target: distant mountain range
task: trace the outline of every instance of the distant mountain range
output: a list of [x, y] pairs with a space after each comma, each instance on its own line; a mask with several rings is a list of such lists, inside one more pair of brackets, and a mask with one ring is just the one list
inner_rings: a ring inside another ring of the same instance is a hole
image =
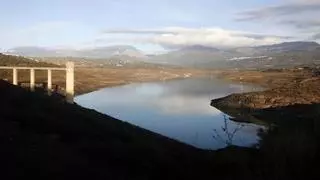
[[313, 51], [319, 48], [320, 46], [318, 43], [314, 42], [308, 42], [299, 41], [295, 42], [286, 42], [278, 44], [261, 46], [253, 47], [235, 48], [234, 51], [245, 55], [261, 55], [276, 54], [288, 52], [299, 51]]
[[103, 47], [88, 49], [81, 50], [59, 49], [53, 49], [38, 47], [33, 47], [29, 46], [31, 47], [17, 47], [9, 50], [6, 54], [17, 55], [31, 57], [63, 57], [94, 58], [106, 58], [119, 57], [123, 56], [127, 58], [135, 58], [142, 59], [147, 57], [140, 51], [134, 47], [130, 46], [115, 46]]
[[287, 42], [278, 44], [252, 47], [244, 47], [228, 49], [220, 49], [202, 46], [192, 46], [173, 51], [163, 55], [160, 55], [147, 59], [151, 62], [153, 62], [179, 65], [208, 68], [260, 68], [281, 67], [296, 66], [306, 64], [311, 64], [315, 63], [320, 64], [320, 45], [315, 42]]
[[229, 58], [233, 56], [233, 54], [227, 51], [214, 48], [197, 45], [198, 46], [191, 46], [180, 49], [181, 50], [172, 51], [166, 54], [158, 55], [148, 59], [149, 62], [160, 63], [189, 66], [198, 67], [204, 66], [209, 63], [209, 64], [215, 62], [224, 61]]
[[278, 68], [293, 67], [295, 66], [320, 64], [320, 45], [315, 42], [287, 42], [283, 43], [265, 46], [261, 46], [246, 48], [238, 48], [234, 50], [244, 56], [237, 56], [229, 60], [226, 67], [245, 68]]
[[161, 64], [175, 65], [192, 67], [211, 68], [231, 68], [252, 68], [275, 67], [283, 67], [306, 64], [320, 64], [320, 45], [315, 42], [310, 42], [298, 41], [296, 42], [286, 42], [278, 44], [250, 47], [244, 47], [225, 49], [221, 49], [199, 45], [191, 46], [186, 47], [163, 54], [153, 55], [147, 55], [134, 47], [130, 46], [114, 46], [104, 47], [82, 50], [57, 50], [35, 47], [19, 47], [9, 50], [6, 54], [36, 57], [75, 57], [93, 59], [104, 59], [107, 61], [112, 59], [116, 59], [121, 61], [130, 62], [141, 61], [150, 63]]

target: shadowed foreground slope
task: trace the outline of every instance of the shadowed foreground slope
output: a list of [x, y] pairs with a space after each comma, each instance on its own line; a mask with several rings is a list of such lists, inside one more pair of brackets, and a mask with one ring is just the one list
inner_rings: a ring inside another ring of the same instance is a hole
[[[255, 167], [254, 172], [262, 172], [264, 179], [318, 179], [320, 176], [319, 166], [320, 158], [320, 104], [300, 104], [270, 108], [254, 108], [240, 107], [232, 105], [226, 105], [224, 97], [219, 99], [213, 100], [211, 105], [231, 116], [233, 121], [240, 122], [247, 122], [257, 124], [266, 125], [268, 128], [259, 132], [258, 134], [260, 138], [258, 153], [255, 160], [261, 162], [259, 166]], [[232, 95], [225, 98], [232, 97]]]
[[[1, 110], [0, 117], [0, 167], [0, 179], [15, 179], [19, 178], [46, 179], [146, 179], [202, 179], [206, 177], [218, 177], [222, 179], [228, 179], [232, 177], [253, 177], [252, 167], [256, 167], [255, 156], [257, 151], [246, 148], [228, 148], [218, 152], [200, 150], [176, 141], [99, 113], [93, 110], [86, 109], [79, 106], [65, 103], [60, 97], [48, 96], [38, 93], [33, 93], [19, 87], [14, 86], [4, 81], [0, 81], [0, 106]], [[230, 167], [234, 168], [231, 173], [225, 173]]]
[[159, 178], [172, 179], [191, 177], [200, 169], [197, 165], [203, 166], [201, 151], [194, 148], [112, 118], [76, 105], [68, 104], [58, 98], [50, 97], [37, 93], [32, 93], [3, 81], [0, 81], [0, 105], [1, 109], [0, 118], [0, 160], [1, 168], [0, 179], [8, 178], [13, 179], [19, 177], [36, 177], [44, 179], [104, 179], [108, 178], [115, 179], [155, 179]]
[[[151, 132], [88, 109], [75, 105], [68, 104], [58, 97], [42, 95], [41, 93], [32, 93], [3, 81], [0, 81], [0, 148], [0, 179], [95, 179], [205, 179], [209, 178], [226, 179], [265, 179], [304, 178], [314, 174], [318, 175], [318, 166], [313, 164], [319, 162], [319, 130], [318, 115], [310, 117], [287, 116], [288, 121], [284, 121], [271, 128], [266, 132], [261, 132], [260, 150], [247, 148], [231, 147], [215, 151], [206, 151], [197, 149]], [[283, 117], [276, 117], [286, 109], [266, 110], [267, 114], [251, 115], [269, 122]], [[315, 110], [308, 105], [300, 110]]]

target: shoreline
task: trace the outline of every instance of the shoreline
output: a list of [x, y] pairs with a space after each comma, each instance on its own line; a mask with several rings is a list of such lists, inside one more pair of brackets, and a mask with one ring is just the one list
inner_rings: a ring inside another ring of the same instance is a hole
[[[18, 176], [43, 178], [56, 177], [52, 179], [110, 179], [141, 179], [155, 179], [159, 177], [163, 179], [177, 179], [191, 177], [196, 178], [197, 174], [204, 171], [198, 166], [195, 174], [193, 164], [199, 164], [204, 167], [211, 162], [207, 159], [206, 151], [200, 149], [128, 123], [90, 109], [84, 108], [76, 104], [70, 104], [57, 98], [40, 93], [28, 91], [4, 81], [0, 81], [1, 108], [6, 110], [1, 113], [0, 123], [2, 130], [0, 134], [2, 138], [1, 165], [7, 169], [0, 177], [4, 179], [17, 179]], [[17, 167], [22, 161], [26, 168]], [[163, 174], [163, 170], [171, 175]], [[188, 173], [183, 172], [188, 168]]]
[[156, 69], [132, 68], [134, 69], [126, 68], [114, 68], [110, 69], [106, 68], [84, 68], [80, 69], [80, 68], [76, 70], [75, 78], [75, 92], [76, 96], [85, 94], [101, 89], [110, 87], [114, 87], [124, 85], [135, 83], [141, 83], [157, 81], [166, 81], [170, 80], [183, 79], [193, 77], [204, 77], [214, 73], [216, 73], [208, 70], [188, 69], [176, 69], [172, 68], [160, 69]]
[[249, 71], [231, 72], [224, 73], [219, 75], [221, 78], [235, 82], [240, 82], [257, 84], [267, 89], [261, 91], [236, 94], [232, 94], [228, 96], [221, 98], [212, 100], [212, 104], [218, 106], [228, 106], [238, 108], [244, 108], [259, 109], [281, 107], [293, 105], [298, 104], [309, 104], [320, 103], [320, 92], [318, 88], [320, 85], [320, 76], [314, 76], [311, 69], [304, 70], [299, 70], [291, 69], [277, 72], [271, 70], [267, 71]]
[[[86, 68], [80, 67], [75, 69], [75, 96], [84, 94], [104, 88], [118, 86], [133, 83], [156, 81], [176, 79], [182, 78], [195, 77], [200, 77], [212, 75], [218, 72], [214, 70], [209, 70], [186, 68], [177, 68], [173, 67], [159, 68], [128, 67], [115, 67], [93, 68]], [[52, 80], [53, 86], [58, 85], [60, 94], [64, 94], [65, 88], [65, 73], [60, 73], [56, 71], [52, 71]], [[18, 79], [19, 83], [24, 83], [28, 85], [30, 80], [29, 77], [30, 73], [27, 71], [21, 70], [18, 75]], [[46, 72], [42, 71], [36, 71], [36, 84], [41, 84], [47, 81], [47, 76]], [[12, 75], [8, 72], [1, 72], [1, 78], [8, 80], [10, 82], [12, 82]]]
[[[114, 88], [128, 85], [132, 84], [147, 83], [151, 83], [164, 82], [171, 81], [187, 79], [192, 78], [194, 77], [175, 77], [177, 78], [172, 78], [164, 80], [158, 79], [153, 79], [142, 81], [133, 81], [125, 83], [120, 84], [122, 83], [117, 84], [117, 83], [105, 86], [100, 88], [95, 89], [91, 89], [93, 90], [87, 92], [85, 91], [84, 91], [79, 94], [75, 94], [75, 97], [84, 95], [97, 91], [107, 88]], [[199, 78], [202, 76], [197, 76], [197, 78]], [[204, 75], [203, 77], [205, 77]]]

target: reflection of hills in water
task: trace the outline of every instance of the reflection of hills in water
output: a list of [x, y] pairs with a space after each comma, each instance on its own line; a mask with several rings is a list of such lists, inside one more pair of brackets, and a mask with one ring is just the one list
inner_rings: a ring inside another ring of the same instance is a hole
[[[77, 97], [76, 102], [81, 105], [86, 107], [91, 108], [147, 129], [201, 148], [210, 149], [220, 148], [225, 146], [224, 142], [217, 141], [213, 138], [214, 132], [213, 130], [217, 130], [220, 135], [224, 136], [222, 128], [224, 124], [224, 114], [217, 109], [210, 106], [211, 99], [222, 97], [230, 93], [236, 93], [246, 89], [248, 91], [253, 87], [241, 85], [230, 85], [229, 82], [220, 81], [215, 79], [204, 79], [194, 79], [172, 80], [164, 82], [144, 83], [131, 84], [119, 87], [108, 88], [98, 91]], [[238, 145], [245, 146], [249, 146], [257, 142], [256, 132], [260, 127], [252, 124], [242, 123], [245, 125], [236, 135], [233, 142]], [[239, 123], [227, 120], [231, 130], [238, 127]]]
[[[231, 93], [251, 91], [251, 90], [256, 89], [256, 87], [239, 84], [230, 84], [226, 82], [214, 79], [209, 80], [205, 78], [201, 79], [196, 79], [178, 80], [179, 84], [176, 80], [163, 82], [131, 84], [123, 86], [120, 88], [115, 87], [113, 92], [111, 87], [94, 93], [98, 96], [106, 96], [109, 98], [98, 99], [96, 103], [100, 104], [112, 102], [115, 105], [121, 105], [140, 102], [139, 106], [149, 107], [151, 105], [166, 113], [181, 114], [187, 113], [188, 114], [210, 114], [217, 115], [222, 113], [209, 105], [211, 99], [219, 98]], [[132, 94], [132, 89], [134, 89], [134, 97]], [[106, 95], [106, 90], [108, 95]], [[121, 97], [118, 95], [121, 94]]]
[[268, 123], [255, 116], [258, 112], [255, 112], [250, 109], [244, 108], [237, 108], [222, 106], [217, 105], [212, 103], [211, 105], [215, 108], [228, 115], [230, 120], [235, 122], [248, 123], [252, 123], [258, 125], [264, 126], [268, 125]]

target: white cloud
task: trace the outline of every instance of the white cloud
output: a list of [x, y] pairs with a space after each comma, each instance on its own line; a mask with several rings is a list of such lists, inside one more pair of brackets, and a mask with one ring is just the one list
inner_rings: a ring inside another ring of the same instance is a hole
[[165, 47], [177, 47], [195, 45], [200, 45], [216, 47], [231, 47], [248, 46], [263, 45], [279, 43], [285, 40], [292, 39], [293, 37], [274, 35], [270, 35], [254, 33], [242, 31], [228, 30], [220, 28], [212, 27], [214, 28], [195, 28], [173, 27], [166, 27], [168, 28], [148, 29], [122, 29], [116, 30], [116, 29], [104, 31], [104, 33], [109, 34], [133, 34], [136, 36], [132, 39], [136, 42], [140, 42], [157, 44], [161, 45]]
[[179, 114], [188, 115], [211, 115], [215, 116], [223, 113], [215, 108], [208, 105], [208, 97], [204, 96], [189, 97], [187, 96], [176, 95], [174, 96], [167, 96], [160, 98], [156, 101], [153, 102], [153, 105], [157, 107], [159, 109], [164, 113], [174, 115], [172, 114], [181, 115]]

